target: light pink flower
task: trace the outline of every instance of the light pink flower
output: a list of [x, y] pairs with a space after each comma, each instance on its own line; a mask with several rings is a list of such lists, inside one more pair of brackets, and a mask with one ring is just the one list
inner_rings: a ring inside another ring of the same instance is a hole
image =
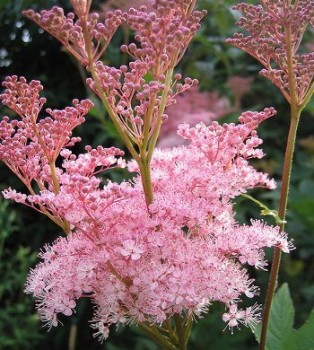
[[120, 249], [119, 250], [121, 254], [125, 257], [130, 257], [132, 261], [133, 260], [137, 260], [140, 259], [141, 256], [144, 251], [144, 250], [135, 244], [137, 243], [133, 240], [129, 239], [123, 243], [123, 247]]
[[[66, 238], [60, 238], [40, 254], [43, 261], [29, 274], [26, 291], [36, 298], [40, 317], [49, 327], [56, 326], [58, 314], [70, 315], [74, 312], [77, 299], [87, 296], [96, 304], [93, 326], [96, 330], [95, 335], [103, 339], [107, 338], [110, 325], [127, 321], [161, 323], [174, 314], [185, 313], [201, 316], [212, 302], [219, 301], [231, 309], [222, 316], [228, 327], [253, 324], [259, 319], [256, 306], [243, 310], [238, 310], [238, 301], [245, 296], [251, 298], [259, 292], [248, 274], [247, 265], [264, 268], [266, 264], [263, 248], [277, 245], [287, 250], [291, 248], [285, 233], [280, 233], [279, 228], [270, 226], [258, 221], [252, 221], [250, 225], [241, 225], [235, 221], [232, 198], [257, 186], [274, 188], [273, 181], [249, 165], [249, 159], [263, 156], [262, 151], [256, 148], [262, 143], [255, 131], [260, 122], [274, 114], [274, 109], [266, 109], [262, 112], [245, 112], [239, 119], [241, 123], [220, 126], [216, 121], [207, 127], [203, 123], [191, 128], [183, 124], [178, 133], [189, 141], [189, 145], [164, 150], [156, 148], [152, 162], [152, 179], [154, 190], [154, 199], [147, 212], [140, 175], [136, 175], [131, 182], [101, 184], [100, 179], [96, 177], [94, 168], [97, 162], [90, 162], [89, 158], [73, 157], [67, 151], [62, 152], [69, 157], [60, 173], [60, 190], [58, 194], [44, 192], [36, 197], [37, 203], [61, 217], [67, 216], [73, 232]], [[79, 217], [68, 215], [74, 210], [80, 213]], [[98, 157], [105, 151], [99, 148], [94, 157]], [[129, 164], [133, 171], [137, 169], [134, 162]], [[25, 201], [34, 201], [33, 196], [28, 196]], [[86, 159], [86, 169], [83, 165], [82, 159]]]

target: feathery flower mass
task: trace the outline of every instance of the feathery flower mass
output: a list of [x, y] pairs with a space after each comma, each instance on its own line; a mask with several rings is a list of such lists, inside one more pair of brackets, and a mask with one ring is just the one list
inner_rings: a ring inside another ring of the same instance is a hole
[[[136, 162], [131, 161], [126, 164], [121, 158], [123, 152], [114, 148], [86, 148], [86, 153], [75, 156], [69, 149], [69, 136], [77, 119], [91, 107], [91, 102], [74, 103], [76, 107], [56, 112], [49, 111], [51, 116], [35, 121], [43, 102], [38, 93], [42, 88], [38, 81], [26, 82], [24, 78], [11, 77], [4, 83], [6, 90], [1, 96], [2, 101], [17, 111], [22, 119], [9, 121], [6, 116], [1, 123], [0, 157], [27, 184], [31, 193], [26, 194], [10, 189], [3, 191], [4, 196], [35, 208], [60, 221], [65, 220], [69, 223], [71, 233], [66, 238], [58, 238], [52, 245], [46, 246], [40, 254], [42, 261], [28, 276], [26, 291], [36, 297], [38, 313], [48, 327], [57, 326], [60, 313], [68, 317], [75, 311], [76, 301], [84, 296], [90, 298], [96, 306], [93, 321], [96, 336], [107, 339], [110, 325], [129, 322], [161, 323], [174, 314], [202, 315], [213, 301], [221, 301], [229, 310], [222, 317], [229, 327], [256, 322], [259, 314], [255, 306], [246, 310], [237, 310], [239, 301], [245, 296], [251, 298], [259, 291], [247, 273], [246, 264], [263, 269], [266, 265], [263, 248], [277, 246], [288, 252], [291, 247], [285, 233], [280, 233], [279, 228], [267, 225], [260, 221], [252, 221], [250, 225], [241, 225], [235, 220], [232, 199], [249, 189], [257, 187], [274, 188], [275, 184], [266, 175], [255, 170], [248, 162], [250, 158], [262, 158], [263, 152], [258, 147], [262, 142], [255, 130], [261, 122], [276, 113], [272, 108], [259, 112], [244, 112], [239, 119], [239, 124], [218, 125], [217, 121], [208, 126], [201, 123], [192, 128], [185, 124], [180, 126], [179, 135], [189, 141], [189, 145], [162, 150], [156, 149], [151, 163], [154, 198], [147, 211], [141, 179]], [[119, 184], [108, 181], [104, 182], [96, 174], [109, 168], [125, 166], [135, 174], [133, 179]], [[51, 172], [46, 166], [55, 156], [57, 148], [63, 160], [61, 167], [56, 167], [59, 190], [55, 191]], [[55, 146], [57, 135], [64, 133], [67, 125], [67, 136], [61, 139], [62, 144]], [[13, 144], [17, 152], [12, 159], [8, 155]], [[39, 185], [38, 193], [31, 187], [33, 180]], [[30, 169], [36, 173], [30, 175]]]

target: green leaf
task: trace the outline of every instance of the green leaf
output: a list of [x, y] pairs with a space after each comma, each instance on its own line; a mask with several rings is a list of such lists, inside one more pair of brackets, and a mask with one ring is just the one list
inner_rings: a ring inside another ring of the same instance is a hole
[[251, 196], [243, 193], [243, 194], [240, 195], [252, 201], [258, 205], [261, 209], [261, 213], [259, 213], [263, 216], [272, 216], [275, 220], [277, 224], [282, 224], [287, 222], [285, 221], [283, 221], [279, 216], [277, 211], [269, 209], [267, 206], [258, 200]]
[[292, 300], [290, 294], [289, 289], [287, 284], [283, 284], [276, 294], [275, 298], [274, 298], [270, 316], [270, 321], [269, 325], [267, 345], [269, 349], [274, 350], [286, 350], [284, 345], [286, 341], [291, 333], [293, 328], [294, 314], [294, 308]]
[[[294, 308], [287, 283], [284, 283], [275, 295], [273, 301], [270, 316], [267, 340], [266, 343], [266, 350], [314, 350], [314, 339], [313, 335], [314, 325], [314, 309], [305, 324], [297, 330], [293, 328], [294, 316]], [[261, 332], [261, 323], [254, 330], [255, 338], [259, 343]]]
[[309, 317], [303, 326], [302, 326], [297, 330], [293, 330], [289, 338], [285, 344], [285, 350], [314, 350], [314, 339], [313, 335], [314, 325], [314, 311], [313, 309]]

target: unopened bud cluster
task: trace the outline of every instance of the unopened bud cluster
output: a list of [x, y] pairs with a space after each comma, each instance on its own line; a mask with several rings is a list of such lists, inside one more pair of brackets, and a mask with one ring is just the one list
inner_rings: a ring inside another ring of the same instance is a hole
[[306, 53], [298, 53], [299, 48], [302, 38], [307, 26], [314, 26], [314, 0], [286, 1], [276, 1], [266, 0], [260, 1], [261, 5], [253, 5], [241, 3], [233, 8], [243, 13], [245, 17], [242, 17], [237, 23], [237, 25], [244, 28], [249, 34], [236, 33], [232, 39], [228, 39], [227, 42], [245, 51], [257, 59], [265, 68], [261, 70], [260, 74], [270, 79], [274, 84], [278, 86], [290, 104], [294, 98], [299, 106], [313, 93], [314, 63], [314, 52]]

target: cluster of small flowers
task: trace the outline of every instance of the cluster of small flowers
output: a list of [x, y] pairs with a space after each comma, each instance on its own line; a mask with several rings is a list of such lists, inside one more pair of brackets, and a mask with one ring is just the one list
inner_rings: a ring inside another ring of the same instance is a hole
[[171, 4], [171, 0], [165, 4], [160, 5], [157, 1], [156, 12], [147, 12], [144, 6], [140, 10], [130, 9], [127, 15], [127, 22], [130, 27], [135, 30], [137, 34], [135, 38], [140, 44], [140, 47], [136, 47], [135, 44], [131, 44], [133, 47], [122, 46], [123, 51], [127, 51], [136, 59], [143, 61], [149, 61], [154, 66], [154, 78], [166, 71], [168, 67], [174, 66], [180, 60], [192, 38], [200, 27], [200, 21], [205, 14], [203, 11], [188, 11], [191, 1], [175, 3], [173, 7], [168, 8]]
[[[231, 310], [222, 317], [230, 327], [237, 326], [237, 319], [246, 324], [253, 323], [258, 315], [254, 308], [246, 311], [233, 311], [243, 294], [251, 299], [258, 291], [249, 277], [244, 264], [261, 268], [265, 267], [263, 247], [277, 246], [287, 253], [291, 247], [285, 234], [279, 232], [279, 228], [266, 225], [258, 221], [252, 221], [251, 225], [239, 225], [234, 218], [232, 199], [236, 196], [258, 186], [273, 188], [275, 183], [249, 165], [248, 159], [263, 156], [262, 151], [256, 148], [262, 143], [255, 131], [259, 123], [275, 113], [273, 109], [266, 109], [262, 112], [244, 112], [239, 119], [240, 124], [219, 125], [215, 122], [208, 127], [203, 124], [190, 128], [186, 125], [181, 126], [179, 134], [189, 141], [190, 145], [164, 150], [156, 149], [152, 161], [152, 176], [154, 199], [147, 212], [140, 174], [135, 176], [132, 181], [119, 184], [110, 182], [102, 184], [101, 179], [96, 176], [98, 172], [116, 166], [126, 166], [119, 157], [124, 153], [114, 148], [106, 149], [99, 147], [93, 151], [88, 145], [86, 154], [74, 156], [65, 141], [60, 153], [64, 160], [61, 168], [57, 168], [57, 175], [60, 188], [57, 193], [50, 187], [41, 187], [39, 193], [27, 195], [9, 189], [3, 192], [5, 197], [39, 208], [57, 218], [64, 218], [70, 224], [71, 232], [66, 238], [60, 238], [50, 246], [46, 246], [40, 255], [43, 260], [29, 275], [26, 290], [37, 299], [37, 307], [42, 320], [50, 327], [58, 324], [58, 314], [71, 315], [74, 311], [77, 298], [90, 297], [96, 305], [93, 328], [100, 337], [107, 338], [110, 324], [130, 322], [153, 322], [161, 323], [173, 314], [185, 313], [200, 316], [213, 301], [222, 301]], [[34, 132], [24, 134], [25, 124], [31, 125], [32, 120], [26, 118], [21, 121], [1, 122], [1, 149], [7, 149], [15, 144], [17, 169], [23, 163], [28, 169], [33, 166], [33, 151], [26, 146], [37, 143], [42, 147]], [[10, 80], [2, 100], [13, 101], [8, 96], [20, 96], [19, 88], [22, 82], [29, 99], [34, 91], [32, 111], [41, 101], [38, 95], [39, 82], [28, 83], [15, 77]], [[51, 174], [43, 169], [39, 161], [39, 173], [44, 173], [44, 180], [40, 178], [38, 183], [51, 182]], [[138, 172], [138, 165], [133, 160], [127, 164], [129, 171]], [[71, 123], [71, 117], [76, 117], [75, 109], [71, 109], [72, 113], [60, 120]], [[48, 125], [52, 124], [60, 131], [65, 127], [52, 119]], [[5, 151], [1, 151], [1, 159], [7, 162]], [[23, 103], [22, 99], [17, 98], [16, 103]], [[90, 108], [91, 102], [84, 102]]]
[[[18, 114], [21, 119], [10, 121], [8, 117], [4, 117], [0, 123], [0, 137], [1, 141], [0, 150], [0, 155], [1, 159], [20, 179], [30, 189], [32, 181], [36, 181], [39, 187], [43, 189], [49, 176], [49, 164], [55, 161], [64, 147], [70, 147], [80, 140], [80, 138], [72, 136], [72, 130], [76, 127], [84, 122], [84, 117], [93, 105], [91, 101], [87, 100], [79, 101], [73, 99], [73, 107], [68, 107], [63, 110], [56, 110], [46, 109], [49, 116], [41, 119], [38, 118], [46, 99], [39, 97], [39, 93], [43, 88], [39, 81], [32, 81], [28, 84], [24, 77], [11, 76], [13, 77], [7, 77], [3, 84], [6, 89], [0, 96], [3, 104], [8, 106]], [[47, 181], [50, 187], [51, 182]]]
[[[119, 124], [132, 142], [140, 144], [143, 138], [143, 130], [146, 119], [150, 120], [150, 133], [159, 128], [160, 119], [162, 118], [165, 105], [173, 103], [175, 95], [191, 87], [196, 82], [191, 79], [182, 84], [172, 80], [172, 70], [182, 57], [189, 43], [200, 26], [200, 22], [205, 13], [204, 11], [193, 11], [195, 1], [170, 1], [166, 2], [157, 1], [154, 6], [154, 11], [148, 11], [147, 7], [131, 8], [125, 14], [120, 10], [106, 13], [104, 20], [99, 20], [99, 15], [95, 13], [89, 14], [87, 9], [84, 10], [73, 0], [74, 11], [79, 19], [75, 21], [74, 12], [64, 16], [63, 9], [56, 7], [36, 13], [32, 10], [23, 11], [25, 15], [59, 40], [66, 49], [79, 61], [84, 65], [95, 71], [95, 76], [87, 79], [87, 83], [96, 94], [107, 100], [114, 116], [118, 119]], [[127, 52], [134, 60], [128, 66], [124, 65], [118, 68], [108, 66], [99, 60], [116, 30], [121, 23], [125, 23], [136, 32], [135, 39], [139, 44], [121, 45], [121, 52]], [[92, 46], [92, 59], [88, 54], [88, 46]], [[149, 74], [153, 79], [148, 83], [146, 78]], [[166, 76], [170, 73], [168, 83]], [[163, 92], [166, 98], [162, 97]]]
[[[145, 119], [149, 113], [150, 108], [152, 108], [152, 118], [150, 128], [154, 130], [159, 112], [159, 108], [162, 98], [161, 94], [165, 88], [164, 77], [159, 80], [153, 80], [147, 83], [143, 77], [149, 72], [152, 66], [144, 62], [137, 60], [129, 64], [129, 68], [123, 65], [118, 69], [104, 65], [102, 62], [98, 61], [95, 66], [97, 74], [100, 79], [102, 89], [105, 93], [113, 111], [115, 112], [129, 137], [136, 142], [142, 138]], [[186, 78], [183, 85], [175, 80], [173, 87], [176, 91], [170, 91], [166, 101], [169, 106], [172, 103], [176, 95], [185, 91], [198, 82], [192, 79]], [[92, 78], [88, 78], [87, 83], [93, 90], [97, 94], [99, 94], [95, 83]], [[134, 106], [134, 96], [138, 102], [138, 105]], [[135, 44], [130, 44], [131, 49], [136, 47]]]
[[[242, 27], [249, 33], [248, 37], [241, 33], [235, 33], [233, 38], [227, 40], [227, 42], [245, 51], [257, 59], [266, 68], [261, 70], [260, 74], [267, 77], [276, 85], [280, 88], [282, 92], [289, 102], [291, 102], [291, 93], [296, 93], [297, 104], [301, 105], [308, 95], [314, 78], [314, 52], [299, 54], [298, 51], [304, 33], [308, 25], [314, 26], [314, 0], [286, 1], [282, 1], [260, 0], [261, 5], [254, 5], [243, 3], [238, 4], [233, 8], [241, 12], [246, 16], [237, 21], [237, 25]], [[290, 69], [293, 73], [294, 77], [294, 82], [289, 79]]]
[[[228, 311], [222, 316], [229, 329], [238, 326], [239, 322], [249, 326], [259, 319], [259, 309], [255, 306], [239, 311], [238, 306], [243, 296], [251, 298], [259, 292], [250, 278], [246, 266], [266, 268], [263, 248], [277, 246], [287, 253], [292, 247], [285, 233], [260, 221], [252, 221], [250, 225], [240, 225], [235, 219], [232, 199], [249, 189], [257, 187], [274, 188], [275, 184], [266, 174], [256, 171], [249, 163], [249, 159], [264, 157], [256, 131], [260, 122], [276, 114], [272, 107], [261, 112], [244, 112], [239, 119], [239, 124], [219, 125], [216, 121], [207, 127], [203, 122], [193, 127], [184, 124], [179, 127], [178, 133], [189, 145], [167, 149], [155, 149], [150, 160], [153, 199], [147, 203], [138, 161], [124, 162], [120, 149], [86, 146], [86, 153], [75, 156], [69, 148], [81, 139], [72, 136], [73, 129], [84, 121], [84, 116], [93, 105], [90, 101], [73, 101], [73, 106], [60, 111], [47, 110], [49, 117], [38, 118], [45, 101], [39, 94], [42, 88], [38, 81], [27, 82], [14, 76], [6, 79], [2, 102], [17, 113], [21, 120], [11, 120], [5, 116], [0, 124], [0, 157], [28, 188], [27, 194], [8, 189], [3, 192], [4, 196], [42, 212], [62, 227], [68, 235], [45, 247], [40, 255], [42, 262], [29, 274], [25, 291], [35, 297], [39, 314], [48, 327], [57, 326], [60, 315], [70, 316], [75, 310], [77, 299], [84, 297], [91, 298], [96, 307], [92, 326], [101, 339], [107, 338], [111, 324], [144, 322], [161, 324], [175, 314], [202, 316], [212, 302], [219, 301], [225, 304]], [[131, 141], [141, 147], [144, 143], [141, 156], [146, 153], [149, 134], [157, 138], [161, 120], [167, 119], [163, 108], [173, 103], [178, 94], [191, 88], [196, 83], [188, 77], [180, 84], [181, 74], [172, 77], [174, 67], [181, 58], [197, 29], [204, 12], [194, 11], [195, 0], [156, 0], [153, 12], [142, 6], [124, 13], [119, 10], [107, 13], [104, 21], [98, 21], [98, 14], [89, 14], [91, 0], [81, 1], [71, 0], [75, 12], [67, 15], [58, 7], [39, 13], [28, 10], [24, 14], [59, 40], [92, 74], [87, 83], [101, 98], [109, 112]], [[127, 66], [109, 67], [99, 60], [117, 28], [123, 21], [135, 30], [138, 44], [123, 45], [121, 50], [128, 53], [135, 59]], [[119, 184], [108, 181], [104, 183], [98, 174], [113, 167], [126, 167], [131, 172], [135, 172], [133, 179]]]
[[[36, 23], [62, 43], [62, 44], [82, 65], [87, 66], [89, 61], [88, 58], [88, 53], [85, 46], [84, 29], [85, 29], [88, 34], [92, 44], [93, 58], [96, 61], [102, 56], [117, 29], [123, 21], [122, 15], [122, 11], [118, 10], [107, 13], [104, 20], [99, 21], [99, 14], [93, 13], [88, 16], [87, 27], [88, 28], [82, 28], [82, 22], [80, 18], [76, 21], [74, 13], [64, 14], [64, 10], [59, 7], [55, 6], [50, 10], [44, 10], [39, 13], [37, 13], [31, 9], [23, 11], [24, 15]], [[79, 2], [75, 8], [77, 16], [86, 16], [89, 9], [81, 10]]]

